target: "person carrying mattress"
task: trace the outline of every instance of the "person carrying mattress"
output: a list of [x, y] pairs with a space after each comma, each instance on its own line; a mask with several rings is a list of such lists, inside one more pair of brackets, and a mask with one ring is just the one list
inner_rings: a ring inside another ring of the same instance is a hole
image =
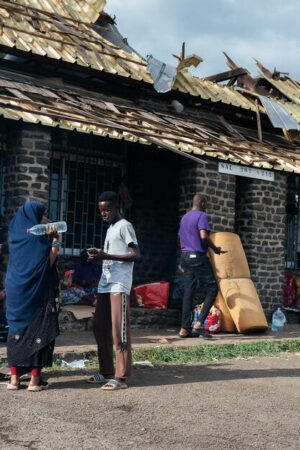
[[[181, 327], [179, 334], [179, 338], [197, 337], [201, 336], [211, 338], [211, 335], [205, 332], [203, 325], [206, 318], [215, 300], [218, 290], [217, 285], [209, 259], [206, 255], [209, 246], [216, 254], [227, 253], [220, 248], [214, 245], [209, 236], [210, 231], [210, 227], [206, 210], [207, 203], [206, 198], [197, 193], [193, 198], [192, 209], [183, 216], [180, 222], [179, 235], [182, 254], [180, 263], [183, 271], [184, 285], [184, 292], [182, 306], [182, 318]], [[191, 330], [191, 317], [192, 305], [196, 286], [198, 279], [206, 290], [206, 295], [200, 315], [198, 320]]]

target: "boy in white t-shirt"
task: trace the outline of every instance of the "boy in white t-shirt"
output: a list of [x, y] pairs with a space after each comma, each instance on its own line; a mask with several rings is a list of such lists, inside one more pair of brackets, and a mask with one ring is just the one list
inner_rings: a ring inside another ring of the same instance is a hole
[[[102, 384], [102, 390], [112, 390], [123, 389], [127, 387], [126, 380], [131, 374], [131, 352], [129, 306], [129, 298], [132, 282], [133, 264], [140, 258], [140, 254], [134, 229], [131, 223], [121, 217], [118, 208], [118, 197], [116, 193], [108, 191], [101, 194], [98, 200], [98, 207], [103, 221], [110, 224], [106, 236], [103, 250], [95, 249], [89, 255], [89, 260], [103, 260], [102, 275], [98, 287], [98, 299], [94, 319], [94, 334], [98, 346], [99, 368], [99, 373], [89, 379], [88, 382]], [[115, 347], [116, 357], [116, 367], [114, 371], [113, 358], [113, 346]]]

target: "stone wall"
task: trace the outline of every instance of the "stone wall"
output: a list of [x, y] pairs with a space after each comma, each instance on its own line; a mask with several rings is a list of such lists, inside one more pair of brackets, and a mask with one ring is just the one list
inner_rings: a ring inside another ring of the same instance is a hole
[[236, 231], [241, 237], [250, 267], [251, 275], [253, 281], [256, 287], [263, 306], [269, 318], [271, 313], [277, 307], [282, 305], [282, 292], [284, 277], [285, 218], [286, 218], [285, 206], [286, 202], [286, 175], [275, 172], [275, 182], [247, 178], [237, 177], [236, 214]]
[[3, 161], [5, 166], [4, 187], [4, 217], [2, 217], [2, 238], [4, 243], [2, 249], [0, 269], [0, 285], [3, 281], [3, 277], [5, 273], [7, 264], [7, 246], [6, 242], [7, 228], [9, 221], [15, 213], [18, 207], [27, 201], [41, 201], [48, 207], [48, 182], [50, 154], [50, 133], [47, 129], [37, 125], [32, 125], [15, 122], [5, 123], [6, 133], [6, 143]]
[[6, 172], [4, 181], [5, 199], [5, 215], [8, 221], [14, 214], [16, 209], [26, 201], [40, 201], [48, 205], [48, 183], [50, 156], [51, 136], [49, 129], [36, 125], [13, 123], [9, 129], [7, 143]]
[[218, 165], [217, 161], [207, 159], [204, 163], [197, 163], [187, 159], [182, 158], [181, 162], [180, 181], [179, 213], [181, 217], [191, 206], [192, 198], [194, 194], [199, 193], [206, 197], [208, 202], [207, 210], [210, 220], [212, 231], [234, 231], [235, 211], [235, 176], [218, 173]]

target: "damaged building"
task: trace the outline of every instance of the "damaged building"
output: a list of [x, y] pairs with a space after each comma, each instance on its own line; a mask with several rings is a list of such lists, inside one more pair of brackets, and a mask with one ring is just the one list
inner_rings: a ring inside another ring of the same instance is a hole
[[[105, 231], [97, 213], [96, 203], [99, 193], [104, 190], [119, 191], [123, 213], [134, 223], [143, 256], [142, 261], [136, 265], [135, 283], [175, 277], [178, 250], [177, 234], [179, 218], [189, 208], [193, 194], [199, 192], [208, 197], [208, 211], [214, 231], [230, 231], [240, 234], [247, 255], [253, 279], [265, 310], [268, 314], [281, 303], [285, 269], [297, 270], [300, 266], [299, 178], [300, 168], [300, 85], [292, 79], [257, 62], [260, 73], [256, 78], [226, 55], [229, 70], [204, 79], [196, 78], [188, 67], [201, 63], [201, 58], [195, 55], [187, 56], [184, 47], [173, 68], [151, 57], [146, 60], [137, 53], [120, 34], [113, 19], [104, 12], [105, 0], [49, 0], [45, 3], [37, 0], [0, 1], [0, 93], [1, 227], [4, 240], [8, 221], [19, 206], [28, 200], [39, 200], [49, 205], [52, 220], [66, 220], [68, 227], [61, 252], [64, 258], [76, 258], [83, 248], [102, 245]], [[5, 268], [5, 244], [2, 259], [2, 272]]]

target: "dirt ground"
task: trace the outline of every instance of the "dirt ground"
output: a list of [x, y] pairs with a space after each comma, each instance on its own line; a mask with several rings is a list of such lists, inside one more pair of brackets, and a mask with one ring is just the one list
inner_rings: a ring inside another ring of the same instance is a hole
[[86, 383], [84, 378], [91, 373], [80, 371], [57, 372], [48, 377], [52, 388], [40, 393], [27, 392], [25, 387], [17, 392], [7, 391], [5, 385], [0, 385], [1, 406], [0, 449], [110, 449], [192, 449], [219, 450], [276, 449], [300, 449], [299, 433], [300, 429], [300, 354], [285, 357], [239, 359], [223, 362], [187, 365], [135, 368], [129, 390], [106, 392]]

